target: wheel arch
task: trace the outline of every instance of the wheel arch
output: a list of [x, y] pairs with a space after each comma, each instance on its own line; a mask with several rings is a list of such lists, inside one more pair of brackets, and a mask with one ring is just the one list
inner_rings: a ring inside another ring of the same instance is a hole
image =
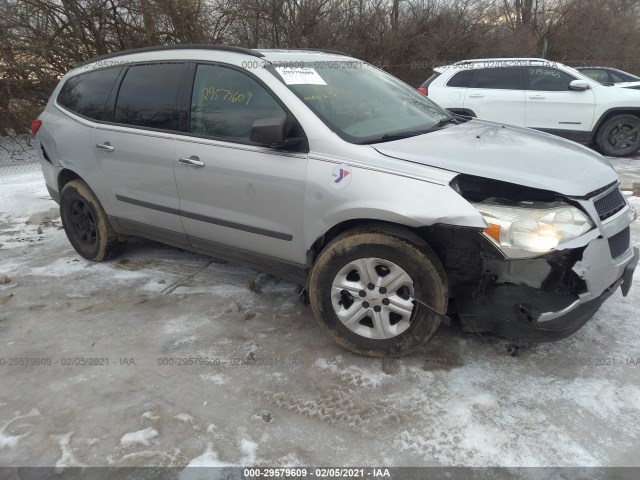
[[82, 180], [86, 182], [82, 177], [72, 170], [67, 168], [63, 168], [59, 173], [57, 179], [58, 192], [61, 193], [65, 185], [74, 180]]
[[440, 260], [444, 262], [444, 251], [440, 248], [436, 248], [436, 244], [439, 243], [439, 238], [443, 230], [464, 228], [459, 226], [446, 224], [440, 224], [429, 226], [414, 227], [401, 223], [370, 218], [358, 218], [346, 220], [334, 225], [323, 234], [316, 239], [307, 251], [307, 260], [309, 267], [313, 264], [316, 258], [326, 245], [341, 234], [353, 228], [368, 228], [386, 231], [405, 238], [418, 237], [428, 245], [433, 248]]
[[620, 115], [626, 114], [635, 116], [640, 118], [640, 107], [615, 107], [617, 108], [612, 108], [604, 112], [599, 118], [591, 132], [591, 140], [594, 142], [598, 134], [599, 130], [604, 123], [615, 116]]

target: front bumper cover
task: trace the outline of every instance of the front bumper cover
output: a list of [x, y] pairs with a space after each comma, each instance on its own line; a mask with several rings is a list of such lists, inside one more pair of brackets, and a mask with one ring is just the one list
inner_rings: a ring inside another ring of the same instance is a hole
[[[517, 341], [528, 342], [545, 342], [554, 341], [567, 337], [581, 328], [598, 310], [605, 301], [620, 287], [623, 297], [627, 295], [631, 287], [633, 274], [640, 258], [638, 248], [632, 248], [628, 259], [625, 264], [607, 271], [591, 272], [591, 277], [606, 278], [613, 271], [617, 272], [611, 283], [601, 288], [595, 296], [592, 291], [578, 295], [566, 293], [560, 294], [556, 291], [562, 282], [557, 282], [550, 288], [539, 288], [529, 285], [506, 282], [491, 285], [479, 301], [477, 292], [467, 292], [456, 298], [476, 299], [459, 303], [459, 310], [463, 327], [467, 331], [481, 332], [486, 331]], [[521, 270], [527, 270], [528, 274], [540, 268], [539, 276], [548, 274], [535, 261], [522, 265]], [[520, 271], [502, 271], [500, 277], [510, 276], [517, 278]], [[545, 281], [554, 275], [549, 273]]]

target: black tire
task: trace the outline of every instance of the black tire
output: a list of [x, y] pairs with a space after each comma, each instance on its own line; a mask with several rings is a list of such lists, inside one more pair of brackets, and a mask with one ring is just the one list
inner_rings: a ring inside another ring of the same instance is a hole
[[109, 222], [106, 213], [95, 195], [83, 180], [72, 180], [63, 187], [60, 197], [60, 205], [61, 219], [67, 236], [74, 249], [83, 257], [88, 260], [98, 262], [107, 260], [115, 257], [122, 253], [126, 242], [119, 241], [117, 234]]
[[358, 354], [374, 357], [396, 357], [411, 353], [427, 342], [434, 334], [440, 323], [440, 318], [422, 305], [416, 303], [411, 315], [410, 326], [403, 332], [394, 337], [382, 339], [368, 338], [351, 330], [339, 319], [333, 306], [331, 292], [334, 279], [343, 268], [358, 259], [374, 257], [392, 262], [403, 269], [413, 280], [414, 298], [418, 298], [439, 312], [445, 313], [448, 302], [448, 285], [445, 271], [440, 261], [429, 245], [416, 235], [403, 229], [385, 225], [348, 230], [331, 241], [320, 253], [311, 270], [309, 284], [309, 299], [315, 316], [321, 327], [333, 340], [346, 349]]
[[625, 114], [613, 117], [602, 124], [598, 131], [596, 139], [596, 143], [600, 152], [607, 156], [618, 157], [630, 156], [637, 152], [640, 148], [640, 118], [633, 115]]

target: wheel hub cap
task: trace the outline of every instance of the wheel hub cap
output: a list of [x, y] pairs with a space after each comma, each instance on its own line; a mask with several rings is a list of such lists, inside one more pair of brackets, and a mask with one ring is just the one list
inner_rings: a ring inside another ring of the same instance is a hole
[[90, 247], [94, 245], [97, 239], [96, 225], [94, 219], [88, 206], [84, 201], [76, 200], [70, 205], [70, 219], [72, 227], [75, 232], [77, 240], [85, 247]]
[[353, 332], [364, 337], [374, 339], [388, 339], [399, 335], [409, 328], [415, 308], [413, 280], [406, 271], [394, 263], [383, 259], [370, 257], [352, 261], [339, 271], [332, 284], [331, 297], [333, 308], [340, 321]]
[[610, 130], [608, 137], [608, 142], [614, 149], [625, 149], [637, 143], [639, 138], [639, 131], [634, 125], [618, 124]]

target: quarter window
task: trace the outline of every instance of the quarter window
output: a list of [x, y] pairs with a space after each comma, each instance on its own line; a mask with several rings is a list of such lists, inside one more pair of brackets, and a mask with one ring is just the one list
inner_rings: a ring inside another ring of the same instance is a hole
[[117, 78], [122, 68], [111, 68], [81, 74], [71, 78], [65, 83], [58, 96], [57, 101], [61, 105], [77, 114], [96, 120], [111, 120], [110, 115], [105, 114], [105, 107], [109, 96]]
[[184, 69], [184, 64], [167, 63], [160, 64], [137, 65], [129, 68], [121, 84], [116, 103], [114, 122], [118, 123], [167, 130], [178, 130], [178, 99], [181, 88]]
[[498, 68], [489, 68], [477, 70], [477, 74], [472, 88], [493, 89], [507, 89], [516, 90], [520, 89], [519, 85], [520, 83], [519, 78], [520, 72], [518, 68], [508, 67], [502, 67]]
[[244, 143], [248, 142], [253, 124], [256, 120], [274, 117], [286, 118], [286, 113], [270, 94], [256, 81], [246, 74], [231, 68], [209, 65], [198, 65], [196, 72], [192, 96], [190, 118], [190, 133], [218, 137]]
[[527, 76], [528, 90], [543, 91], [567, 91], [571, 81], [575, 80], [576, 78], [564, 72], [554, 68], [533, 66], [526, 68]]

